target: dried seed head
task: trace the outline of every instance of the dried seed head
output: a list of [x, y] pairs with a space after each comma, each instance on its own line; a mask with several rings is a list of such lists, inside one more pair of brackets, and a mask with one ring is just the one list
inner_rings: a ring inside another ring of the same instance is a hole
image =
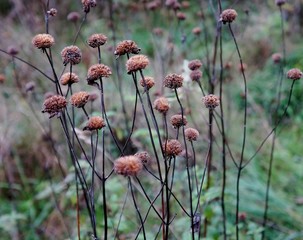
[[89, 131], [97, 130], [101, 129], [106, 126], [105, 122], [103, 118], [99, 116], [94, 116], [92, 117], [91, 117], [86, 125], [83, 129], [84, 130], [91, 130]]
[[163, 36], [164, 31], [162, 30], [164, 29], [158, 28], [154, 28], [153, 30], [153, 34], [155, 34], [157, 36]]
[[140, 70], [145, 69], [145, 67], [149, 64], [149, 60], [148, 60], [147, 56], [143, 55], [136, 55], [134, 56], [133, 56], [127, 60], [126, 65], [127, 73], [130, 74], [132, 72]]
[[178, 115], [173, 115], [170, 120], [171, 123], [174, 128], [180, 128], [182, 126], [186, 126], [187, 124], [187, 120], [185, 116], [183, 116], [183, 119], [181, 114], [176, 114]]
[[18, 48], [14, 46], [9, 46], [7, 50], [8, 53], [13, 56], [17, 55], [19, 52]]
[[88, 45], [93, 48], [96, 48], [100, 46], [105, 44], [107, 40], [107, 37], [103, 34], [95, 34], [91, 35], [88, 39]]
[[301, 78], [303, 74], [300, 69], [296, 68], [292, 68], [294, 69], [290, 69], [287, 73], [287, 77], [288, 79], [297, 80], [301, 79]]
[[178, 20], [183, 21], [186, 19], [186, 14], [182, 12], [178, 12], [177, 15], [176, 14]]
[[196, 129], [192, 128], [188, 128], [186, 129], [185, 130], [185, 136], [188, 141], [196, 141], [199, 136], [199, 132]]
[[164, 86], [168, 88], [175, 89], [182, 87], [183, 83], [183, 79], [185, 79], [180, 75], [174, 74], [170, 74], [166, 76], [164, 80]]
[[212, 94], [209, 94], [202, 98], [202, 100], [206, 108], [213, 109], [217, 107], [218, 105], [219, 107], [220, 102], [219, 98], [216, 96]]
[[220, 20], [224, 23], [222, 24], [231, 23], [236, 19], [237, 15], [237, 12], [233, 9], [227, 9], [222, 12], [220, 18], [221, 16]]
[[124, 176], [135, 176], [142, 170], [143, 166], [143, 165], [139, 157], [132, 155], [128, 156], [121, 157], [114, 161], [114, 169], [115, 173], [120, 174]]
[[68, 73], [65, 73], [61, 76], [60, 81], [61, 84], [64, 85], [71, 85], [71, 84], [79, 82], [79, 77], [74, 73], [66, 72]]
[[275, 64], [277, 64], [281, 62], [282, 58], [282, 57], [281, 53], [275, 53], [272, 55], [272, 59]]
[[275, 0], [275, 2], [277, 6], [281, 6], [285, 4], [286, 2], [286, 0]]
[[103, 64], [94, 64], [88, 69], [87, 78], [88, 83], [90, 84], [102, 77], [108, 77], [112, 74], [111, 69], [107, 66]]
[[172, 139], [167, 141], [162, 144], [162, 148], [163, 150], [165, 155], [171, 157], [179, 155], [182, 151], [182, 147], [180, 142], [178, 140]]
[[190, 6], [190, 1], [182, 1], [181, 4], [182, 8], [189, 8]]
[[57, 9], [53, 8], [52, 8], [48, 11], [47, 12], [48, 14], [53, 17], [57, 15]]
[[67, 65], [69, 63], [72, 65], [80, 64], [82, 56], [81, 50], [76, 46], [72, 45], [67, 47], [66, 47], [61, 51], [61, 55], [62, 59], [64, 65]]
[[174, 10], [179, 10], [181, 8], [181, 4], [176, 0], [166, 0], [165, 4], [168, 8], [172, 8]]
[[89, 96], [89, 101], [94, 102], [97, 98], [98, 100], [98, 94], [96, 93], [90, 93]]
[[247, 213], [245, 212], [239, 212], [238, 216], [240, 221], [243, 222], [245, 222], [247, 218]]
[[153, 78], [151, 77], [144, 77], [144, 81], [143, 79], [140, 80], [140, 84], [142, 87], [146, 87], [145, 86], [146, 83], [147, 90], [148, 90], [154, 86], [155, 82]]
[[5, 82], [6, 78], [4, 74], [0, 74], [0, 82], [1, 84]]
[[85, 105], [88, 101], [89, 97], [89, 93], [88, 93], [84, 91], [80, 91], [80, 92], [75, 93], [71, 96], [70, 101], [70, 102], [74, 107], [81, 108], [85, 106]]
[[45, 112], [50, 114], [50, 118], [56, 115], [60, 114], [61, 111], [67, 106], [67, 102], [65, 98], [63, 96], [59, 95], [53, 95], [53, 96], [46, 98], [43, 105], [44, 105], [42, 112], [45, 113]]
[[140, 152], [139, 152], [134, 155], [139, 158], [144, 165], [150, 163], [151, 159], [151, 157], [148, 152], [144, 151]]
[[49, 34], [38, 34], [32, 39], [32, 43], [36, 48], [41, 49], [43, 49], [50, 48], [54, 43], [55, 42], [53, 37]]
[[27, 83], [26, 83], [25, 87], [25, 91], [28, 92], [34, 91], [36, 85], [35, 82], [31, 81]]
[[147, 3], [146, 6], [147, 9], [153, 11], [160, 7], [161, 5], [161, 1], [157, 0], [153, 0], [153, 1]]
[[198, 36], [199, 35], [200, 35], [202, 31], [200, 27], [196, 27], [192, 29], [192, 33]]
[[71, 12], [67, 15], [67, 19], [72, 22], [77, 22], [80, 18], [81, 17], [79, 13], [77, 12]]
[[169, 103], [167, 99], [168, 98], [162, 97], [157, 98], [154, 102], [154, 108], [161, 113], [166, 114], [170, 107]]
[[198, 81], [196, 82], [200, 81], [200, 80], [202, 76], [202, 72], [199, 70], [195, 70], [190, 73], [190, 77], [192, 80], [193, 81]]
[[91, 6], [92, 8], [96, 6], [97, 4], [96, 5], [96, 0], [82, 0], [83, 10], [85, 13], [91, 12], [90, 11]]
[[141, 50], [134, 41], [130, 40], [125, 40], [119, 43], [118, 44], [114, 53], [117, 56], [121, 56], [127, 54], [138, 54]]
[[188, 68], [193, 71], [193, 70], [197, 70], [198, 69], [202, 66], [202, 62], [200, 60], [196, 59], [191, 61], [188, 63]]

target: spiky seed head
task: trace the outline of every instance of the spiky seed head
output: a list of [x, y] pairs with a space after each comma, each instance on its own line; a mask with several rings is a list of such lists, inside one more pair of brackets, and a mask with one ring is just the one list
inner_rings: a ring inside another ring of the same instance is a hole
[[196, 82], [200, 81], [200, 80], [202, 76], [202, 72], [199, 70], [195, 70], [190, 73], [190, 77], [192, 81], [196, 81]]
[[118, 44], [114, 53], [117, 56], [121, 56], [127, 54], [138, 54], [141, 50], [134, 41], [130, 40], [125, 40], [119, 43]]
[[134, 155], [139, 158], [144, 165], [149, 164], [151, 160], [151, 157], [148, 152], [144, 151], [140, 152], [139, 152]]
[[169, 103], [167, 99], [168, 98], [162, 97], [158, 97], [154, 102], [154, 108], [159, 112], [163, 114], [166, 114], [170, 107]]
[[135, 176], [141, 171], [143, 167], [143, 163], [141, 161], [139, 157], [132, 155], [128, 156], [125, 156], [121, 157], [114, 161], [114, 169], [115, 173], [125, 176]]
[[88, 41], [87, 41], [89, 46], [93, 48], [95, 48], [100, 47], [100, 46], [105, 44], [107, 40], [107, 36], [106, 36], [103, 34], [95, 34], [91, 35], [88, 39]]
[[103, 118], [99, 116], [94, 116], [90, 118], [86, 125], [83, 129], [84, 130], [91, 130], [89, 131], [99, 130], [105, 127], [106, 126], [105, 122]]
[[288, 79], [297, 80], [301, 79], [303, 74], [301, 70], [297, 68], [292, 68], [294, 69], [290, 69], [287, 73], [287, 77]]
[[180, 142], [178, 140], [174, 139], [170, 139], [163, 143], [162, 144], [162, 148], [164, 152], [165, 156], [170, 157], [174, 157], [178, 155], [182, 152], [182, 146]]
[[81, 50], [76, 46], [72, 45], [66, 47], [61, 51], [61, 55], [62, 59], [64, 65], [67, 65], [69, 63], [72, 65], [80, 64], [82, 56]]
[[67, 102], [65, 98], [63, 96], [59, 95], [54, 95], [45, 99], [44, 104], [43, 102], [44, 107], [42, 111], [44, 113], [48, 113], [50, 114], [50, 118], [56, 115], [60, 114], [61, 111], [67, 106]]
[[199, 132], [196, 129], [192, 128], [188, 128], [186, 129], [185, 130], [185, 136], [188, 141], [196, 141], [199, 136]]
[[147, 56], [143, 55], [137, 55], [133, 56], [127, 60], [126, 65], [127, 72], [129, 75], [132, 71], [133, 72], [140, 70], [145, 69], [148, 64], [149, 64], [149, 60], [148, 60]]
[[71, 84], [79, 82], [79, 78], [77, 74], [68, 72], [66, 73], [65, 73], [61, 76], [60, 81], [61, 84], [64, 85], [71, 85]]
[[183, 116], [183, 119], [181, 114], [175, 114], [177, 115], [173, 115], [170, 120], [171, 123], [174, 128], [180, 128], [182, 126], [186, 126], [187, 124], [187, 120], [185, 116]]
[[200, 60], [196, 59], [191, 61], [188, 63], [188, 68], [193, 71], [198, 69], [201, 68], [202, 64], [202, 62]]
[[55, 42], [54, 38], [49, 34], [38, 34], [32, 38], [32, 43], [35, 47], [39, 49], [43, 49], [50, 48]]
[[171, 74], [167, 75], [164, 79], [164, 86], [168, 88], [175, 89], [182, 87], [184, 78], [180, 75], [176, 74]]
[[277, 64], [281, 62], [282, 58], [282, 54], [280, 53], [275, 53], [273, 54], [272, 55], [272, 59], [275, 64]]
[[111, 68], [103, 64], [94, 64], [88, 69], [87, 78], [88, 83], [90, 84], [99, 79], [99, 78], [106, 77], [106, 78], [110, 76], [112, 73]]
[[85, 106], [85, 105], [88, 101], [89, 97], [89, 93], [84, 91], [80, 91], [80, 92], [75, 93], [71, 96], [70, 101], [70, 102], [74, 107], [81, 108]]
[[215, 109], [218, 105], [219, 107], [220, 102], [219, 97], [216, 96], [212, 94], [209, 94], [202, 98], [202, 100], [206, 108], [213, 109]]
[[236, 19], [237, 15], [237, 12], [233, 9], [227, 9], [223, 11], [222, 12], [220, 18], [220, 20], [224, 23], [222, 24], [231, 23]]
[[96, 0], [82, 0], [83, 10], [86, 14], [87, 13], [90, 12], [90, 8], [96, 7], [97, 3], [96, 5]]
[[148, 90], [154, 86], [155, 82], [153, 78], [151, 77], [147, 77], [149, 76], [145, 77], [144, 76], [144, 81], [143, 78], [140, 80], [140, 84], [142, 87], [146, 87], [145, 86], [146, 83], [147, 90]]

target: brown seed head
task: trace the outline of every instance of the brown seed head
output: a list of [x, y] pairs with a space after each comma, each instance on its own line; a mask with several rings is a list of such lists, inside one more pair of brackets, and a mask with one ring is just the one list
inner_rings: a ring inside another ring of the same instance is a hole
[[287, 73], [287, 77], [288, 79], [297, 80], [301, 79], [303, 74], [300, 69], [296, 68], [292, 68], [294, 69], [290, 69]]
[[190, 6], [190, 1], [182, 1], [181, 4], [182, 8], [189, 8]]
[[91, 130], [89, 131], [97, 130], [101, 129], [106, 126], [105, 122], [103, 118], [99, 116], [94, 116], [92, 117], [91, 117], [86, 125], [83, 129], [84, 130]]
[[221, 16], [220, 20], [224, 23], [222, 24], [231, 23], [236, 19], [237, 15], [237, 12], [233, 9], [228, 9], [224, 10], [221, 14]]
[[53, 17], [57, 15], [57, 9], [53, 8], [52, 8], [48, 11], [47, 12], [48, 14]]
[[138, 54], [141, 50], [134, 41], [130, 40], [125, 40], [119, 43], [118, 44], [114, 53], [117, 56], [121, 56], [127, 54]]
[[219, 107], [220, 102], [219, 98], [216, 96], [212, 94], [209, 94], [202, 98], [202, 100], [206, 108], [213, 109], [217, 107], [218, 105]]
[[150, 163], [151, 159], [151, 157], [148, 152], [145, 151], [139, 152], [134, 155], [139, 158], [143, 164], [147, 164]]
[[167, 99], [168, 98], [162, 97], [157, 98], [154, 102], [154, 108], [161, 113], [166, 114], [170, 107], [169, 103]]
[[277, 64], [281, 62], [282, 57], [281, 53], [275, 53], [272, 55], [272, 59], [275, 64]]
[[196, 59], [191, 61], [188, 63], [188, 68], [193, 71], [193, 70], [197, 70], [198, 69], [202, 66], [202, 62], [200, 60]]
[[103, 34], [95, 34], [91, 35], [88, 39], [88, 45], [93, 48], [96, 48], [100, 46], [105, 44], [107, 40], [107, 37]]
[[186, 126], [187, 124], [187, 120], [185, 116], [183, 116], [183, 119], [181, 114], [175, 114], [177, 115], [173, 115], [170, 120], [171, 123], [174, 128], [180, 128], [182, 126]]
[[[146, 87], [145, 86], [146, 83], [147, 90], [148, 90], [154, 86], [155, 82], [153, 78], [151, 77], [147, 77], [149, 76], [145, 77], [144, 76], [144, 80], [142, 79], [140, 80], [140, 84], [142, 87]], [[144, 81], [145, 79], [145, 83]]]
[[71, 84], [79, 82], [79, 77], [74, 73], [66, 72], [68, 73], [65, 73], [61, 76], [60, 81], [61, 84], [64, 85], [71, 85]]
[[80, 18], [81, 17], [79, 13], [77, 12], [71, 12], [67, 15], [67, 19], [72, 22], [77, 22]]
[[188, 141], [196, 141], [199, 136], [199, 132], [196, 129], [192, 128], [188, 128], [186, 129], [185, 130], [185, 136]]
[[163, 150], [165, 155], [171, 157], [179, 155], [182, 151], [182, 147], [180, 142], [178, 140], [172, 139], [163, 143], [162, 146]]
[[85, 105], [88, 101], [89, 97], [89, 93], [84, 91], [80, 91], [80, 92], [75, 93], [71, 96], [70, 101], [70, 102], [74, 107], [81, 108], [85, 106]]
[[89, 84], [92, 83], [102, 77], [108, 77], [112, 74], [111, 69], [107, 66], [103, 64], [94, 64], [96, 65], [92, 65], [88, 70], [87, 76], [87, 80]]
[[127, 60], [126, 65], [127, 73], [130, 74], [132, 72], [140, 70], [145, 69], [145, 67], [149, 64], [149, 60], [148, 60], [147, 56], [143, 55], [136, 55]]
[[67, 47], [66, 47], [61, 51], [61, 55], [62, 59], [64, 65], [67, 65], [69, 63], [72, 65], [80, 64], [82, 56], [81, 50], [76, 46], [72, 45]]
[[90, 93], [89, 96], [89, 101], [94, 102], [97, 98], [98, 100], [98, 94], [96, 93]]
[[277, 6], [281, 6], [285, 4], [286, 2], [286, 0], [275, 0], [275, 2]]
[[66, 100], [63, 96], [59, 95], [53, 95], [53, 96], [46, 98], [43, 105], [44, 105], [42, 112], [45, 113], [45, 112], [50, 114], [50, 118], [54, 116], [59, 114], [67, 105], [67, 101]]
[[54, 43], [55, 42], [53, 37], [49, 34], [38, 34], [32, 38], [32, 43], [35, 47], [39, 49], [43, 49], [50, 48]]
[[198, 81], [196, 82], [200, 81], [200, 80], [202, 76], [202, 72], [199, 70], [195, 70], [190, 73], [190, 77], [192, 80], [193, 81]]
[[164, 31], [162, 30], [164, 29], [158, 28], [154, 28], [153, 30], [153, 34], [155, 34], [157, 36], [163, 36]]
[[13, 56], [17, 55], [19, 52], [18, 48], [14, 46], [9, 46], [7, 50], [8, 53]]
[[182, 12], [178, 12], [176, 16], [177, 16], [178, 20], [183, 21], [186, 19], [186, 14]]
[[167, 75], [164, 79], [164, 86], [168, 88], [175, 89], [182, 87], [183, 83], [183, 79], [185, 79], [180, 75], [174, 74], [171, 74]]
[[1, 84], [5, 82], [6, 78], [4, 74], [0, 74], [0, 82]]
[[124, 176], [135, 176], [142, 170], [143, 166], [143, 165], [139, 157], [132, 155], [128, 156], [121, 157], [114, 161], [114, 169], [115, 173], [120, 174]]
[[202, 31], [200, 27], [196, 27], [192, 29], [192, 33], [198, 36], [199, 35], [200, 35]]
[[160, 7], [161, 5], [161, 1], [157, 0], [153, 0], [153, 1], [147, 3], [146, 6], [147, 9], [153, 11]]
[[93, 8], [94, 7], [97, 5], [96, 2], [96, 0], [82, 0], [83, 10], [86, 14], [87, 13], [89, 12], [91, 7]]

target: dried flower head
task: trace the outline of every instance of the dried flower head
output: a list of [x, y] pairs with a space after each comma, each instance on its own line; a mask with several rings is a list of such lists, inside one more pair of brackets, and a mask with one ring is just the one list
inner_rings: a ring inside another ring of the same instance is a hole
[[231, 23], [236, 19], [237, 15], [237, 12], [233, 9], [227, 9], [222, 12], [220, 18], [221, 16], [220, 20], [224, 23], [222, 24]]
[[174, 128], [180, 128], [182, 126], [186, 126], [187, 124], [187, 120], [185, 116], [183, 116], [183, 119], [181, 114], [175, 114], [177, 115], [173, 115], [170, 120], [171, 123]]
[[154, 28], [153, 30], [153, 34], [155, 34], [157, 36], [162, 36], [164, 32], [162, 28]]
[[32, 38], [32, 43], [35, 47], [39, 49], [43, 49], [50, 48], [54, 43], [55, 42], [53, 37], [49, 34], [38, 34]]
[[220, 102], [219, 97], [216, 96], [212, 94], [209, 94], [202, 98], [202, 100], [206, 108], [213, 109], [217, 107], [218, 105], [219, 107]]
[[111, 69], [107, 66], [103, 64], [93, 64], [88, 70], [87, 76], [87, 80], [89, 84], [92, 83], [102, 77], [108, 77], [112, 74]]
[[82, 56], [81, 50], [76, 46], [72, 45], [67, 47], [66, 47], [61, 51], [61, 55], [62, 59], [64, 65], [67, 65], [69, 63], [72, 65], [80, 64]]
[[134, 56], [133, 56], [127, 60], [126, 65], [127, 73], [130, 74], [132, 72], [140, 70], [145, 69], [145, 67], [149, 64], [149, 60], [148, 60], [147, 56], [143, 55], [136, 55]]
[[161, 1], [157, 0], [152, 0], [154, 1], [151, 1], [146, 4], [146, 8], [149, 10], [153, 11], [160, 7], [161, 5]]
[[71, 85], [71, 84], [79, 82], [79, 77], [74, 73], [66, 72], [68, 73], [65, 73], [61, 76], [60, 81], [61, 84], [64, 85]]
[[91, 130], [89, 131], [97, 130], [101, 129], [106, 126], [105, 122], [103, 118], [99, 116], [94, 116], [92, 117], [91, 117], [86, 125], [83, 129], [84, 130]]
[[81, 108], [85, 106], [85, 105], [88, 101], [89, 97], [89, 93], [84, 91], [80, 91], [80, 92], [75, 93], [71, 96], [70, 101], [70, 102], [74, 107]]
[[190, 1], [182, 1], [181, 4], [182, 8], [189, 8], [190, 6]]
[[272, 55], [272, 59], [275, 64], [277, 64], [281, 62], [282, 58], [282, 57], [281, 53], [275, 53]]
[[48, 14], [53, 17], [57, 15], [57, 9], [53, 8], [52, 8], [48, 11], [47, 12]]
[[166, 114], [170, 107], [169, 103], [167, 99], [168, 98], [162, 97], [157, 98], [154, 102], [154, 108], [161, 113]]
[[7, 52], [11, 55], [14, 56], [18, 54], [19, 52], [18, 48], [14, 46], [10, 46], [7, 48]]
[[77, 12], [71, 12], [67, 15], [67, 19], [72, 22], [77, 22], [80, 18], [81, 17], [79, 13]]
[[200, 27], [196, 27], [192, 29], [192, 33], [196, 35], [200, 35], [202, 31]]
[[83, 10], [85, 13], [91, 12], [90, 11], [91, 6], [92, 8], [96, 6], [97, 4], [96, 5], [96, 0], [82, 0]]
[[183, 21], [186, 19], [186, 14], [182, 12], [178, 12], [177, 15], [176, 14], [178, 20]]
[[89, 96], [89, 101], [94, 102], [97, 98], [98, 100], [98, 94], [96, 93], [90, 93]]
[[175, 74], [171, 74], [167, 75], [164, 79], [164, 86], [168, 88], [175, 89], [182, 87], [183, 83], [183, 79], [184, 79], [181, 75]]
[[287, 77], [288, 79], [297, 80], [301, 79], [301, 78], [303, 74], [300, 69], [296, 68], [292, 68], [294, 69], [290, 69], [287, 73]]
[[6, 78], [4, 74], [0, 74], [0, 82], [1, 84], [5, 82]]
[[100, 46], [105, 44], [107, 40], [107, 37], [103, 34], [95, 34], [91, 35], [88, 39], [88, 45], [93, 48], [96, 48]]
[[36, 85], [34, 81], [29, 81], [31, 82], [26, 83], [25, 87], [25, 91], [27, 92], [31, 92], [35, 90], [33, 89], [35, 89]]
[[191, 61], [188, 63], [188, 68], [193, 71], [193, 70], [197, 70], [198, 69], [202, 66], [202, 62], [200, 60], [196, 59]]
[[127, 54], [138, 54], [141, 50], [134, 41], [130, 40], [125, 40], [119, 43], [118, 44], [114, 53], [117, 56], [121, 56]]
[[53, 96], [46, 98], [43, 105], [44, 105], [42, 112], [45, 113], [45, 112], [50, 114], [50, 118], [56, 115], [59, 115], [62, 110], [67, 106], [67, 102], [65, 98], [63, 96], [59, 95], [53, 95]]
[[145, 151], [139, 152], [134, 155], [139, 158], [143, 164], [147, 164], [150, 163], [151, 159], [151, 157], [148, 152]]
[[165, 155], [171, 157], [179, 155], [182, 151], [182, 147], [181, 143], [177, 140], [173, 139], [167, 141], [162, 144], [162, 148], [164, 152]]
[[120, 174], [124, 176], [135, 176], [142, 170], [143, 166], [143, 165], [139, 157], [132, 155], [128, 156], [125, 156], [121, 157], [114, 161], [114, 169], [115, 173]]
[[202, 76], [202, 72], [199, 70], [195, 70], [190, 73], [190, 77], [192, 81], [198, 81], [196, 82], [200, 81], [200, 80]]
[[275, 0], [275, 2], [277, 6], [281, 6], [285, 4], [286, 2], [286, 0]]
[[186, 129], [185, 130], [185, 136], [188, 141], [196, 141], [199, 136], [199, 132], [196, 129], [192, 128], [188, 128]]
[[145, 83], [146, 85], [147, 90], [148, 90], [154, 86], [155, 82], [153, 78], [151, 77], [147, 77], [149, 76], [145, 77], [144, 76], [144, 81], [143, 78], [140, 80], [140, 85], [143, 87], [145, 87]]

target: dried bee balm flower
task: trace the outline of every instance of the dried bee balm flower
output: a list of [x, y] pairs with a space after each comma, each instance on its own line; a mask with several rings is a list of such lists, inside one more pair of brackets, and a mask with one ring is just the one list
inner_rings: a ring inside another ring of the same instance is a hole
[[200, 27], [196, 27], [192, 29], [192, 33], [198, 36], [199, 35], [200, 35], [202, 31]]
[[182, 152], [182, 148], [181, 144], [178, 140], [172, 139], [167, 141], [162, 144], [162, 148], [166, 156], [173, 157], [178, 155]]
[[183, 116], [183, 119], [181, 114], [176, 114], [178, 115], [173, 115], [170, 120], [171, 123], [174, 128], [180, 128], [182, 126], [186, 126], [187, 124], [187, 120], [185, 116]]
[[66, 72], [68, 73], [63, 74], [60, 79], [60, 83], [63, 85], [71, 85], [71, 84], [79, 82], [79, 77], [74, 73]]
[[55, 42], [53, 37], [49, 34], [38, 34], [32, 39], [32, 43], [36, 48], [41, 49], [43, 49], [50, 48]]
[[107, 66], [103, 64], [94, 64], [96, 65], [92, 65], [88, 70], [87, 76], [87, 80], [89, 84], [92, 83], [102, 77], [108, 77], [112, 74], [111, 69]]
[[67, 101], [66, 100], [63, 96], [59, 95], [54, 95], [50, 97], [49, 97], [46, 99], [45, 100], [43, 105], [44, 105], [42, 112], [45, 113], [45, 112], [50, 114], [50, 118], [54, 116], [59, 114], [67, 105]]
[[170, 74], [166, 76], [164, 80], [164, 86], [168, 88], [175, 89], [182, 87], [184, 78], [180, 75], [176, 74]]
[[188, 68], [193, 71], [198, 69], [202, 66], [202, 62], [200, 60], [196, 59], [191, 61], [188, 63]]
[[67, 65], [69, 63], [72, 65], [80, 64], [82, 56], [81, 50], [76, 46], [72, 45], [67, 47], [66, 47], [61, 51], [61, 55], [62, 59], [64, 65]]
[[199, 70], [195, 70], [190, 73], [190, 78], [193, 80], [191, 81], [196, 81], [197, 82], [201, 79], [202, 75], [202, 72]]
[[282, 57], [281, 53], [275, 53], [273, 54], [272, 55], [272, 59], [275, 64], [277, 64], [281, 62], [282, 58]]
[[107, 37], [103, 34], [95, 34], [91, 35], [88, 39], [88, 45], [93, 48], [95, 48], [100, 47], [100, 46], [105, 44], [107, 40]]
[[186, 129], [185, 130], [185, 136], [188, 141], [196, 141], [199, 136], [199, 132], [196, 129], [192, 128], [188, 128]]
[[154, 102], [154, 108], [161, 113], [166, 114], [170, 107], [169, 103], [167, 99], [168, 98], [162, 97], [157, 98]]
[[219, 107], [220, 102], [219, 98], [216, 96], [212, 94], [211, 94], [209, 95], [208, 95], [202, 98], [202, 100], [206, 108], [213, 109], [215, 109], [218, 105]]
[[288, 79], [297, 80], [301, 79], [303, 74], [300, 69], [296, 68], [292, 68], [294, 69], [290, 69], [287, 73], [287, 75]]
[[96, 0], [82, 0], [83, 10], [86, 14], [87, 13], [90, 12], [90, 8], [96, 7], [97, 3], [96, 5]]
[[89, 93], [85, 92], [86, 91], [82, 91], [75, 93], [71, 96], [70, 101], [71, 104], [75, 107], [80, 108], [84, 107], [87, 102], [88, 102], [89, 98]]
[[151, 77], [144, 77], [144, 81], [142, 78], [140, 81], [140, 85], [143, 87], [145, 87], [145, 83], [146, 85], [147, 90], [148, 90], [154, 86], [155, 82], [153, 78]]
[[79, 13], [77, 12], [70, 12], [67, 16], [67, 20], [71, 21], [72, 22], [77, 22], [80, 18], [81, 17]]
[[233, 9], [227, 9], [222, 12], [220, 18], [221, 16], [220, 20], [224, 23], [222, 24], [231, 23], [236, 19], [237, 15], [237, 12]]
[[139, 157], [132, 155], [128, 156], [121, 157], [114, 161], [114, 169], [115, 173], [125, 176], [135, 176], [142, 170], [143, 166], [143, 165]]
[[98, 116], [95, 116], [91, 117], [86, 125], [83, 129], [84, 130], [91, 130], [89, 131], [98, 130], [104, 128], [106, 125], [103, 118]]
[[117, 56], [121, 56], [127, 54], [138, 54], [141, 50], [134, 41], [130, 40], [124, 40], [118, 44], [114, 53]]
[[151, 161], [151, 157], [148, 152], [144, 151], [140, 152], [139, 152], [134, 155], [139, 158], [143, 164], [147, 164]]
[[148, 60], [147, 56], [143, 55], [136, 55], [127, 60], [126, 65], [127, 72], [129, 75], [132, 71], [133, 72], [140, 70], [145, 69], [148, 64], [149, 64], [149, 60]]

